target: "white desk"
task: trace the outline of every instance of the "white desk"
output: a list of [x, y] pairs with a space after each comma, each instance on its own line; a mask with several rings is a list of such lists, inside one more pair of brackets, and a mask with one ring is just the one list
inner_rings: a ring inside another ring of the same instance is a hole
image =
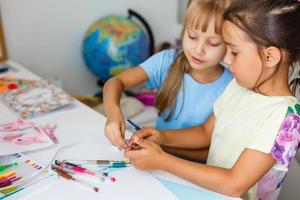
[[[103, 133], [105, 122], [105, 118], [101, 115], [78, 101], [75, 102], [75, 107], [69, 107], [32, 119], [35, 122], [39, 124], [49, 123], [53, 123], [57, 124], [56, 134], [59, 140], [59, 144], [47, 149], [29, 153], [25, 153], [34, 160], [44, 165], [49, 163], [53, 156], [60, 147], [66, 145], [83, 143], [80, 146], [65, 150], [62, 154], [64, 158], [83, 159], [116, 159], [123, 160], [124, 158], [121, 152], [115, 149], [113, 149]], [[69, 182], [58, 178], [45, 187], [22, 198], [23, 199], [68, 199], [72, 198], [73, 200], [80, 199], [99, 199], [99, 196], [95, 195], [91, 192], [81, 188], [76, 184], [69, 183]], [[192, 187], [185, 185], [173, 183], [166, 180], [159, 179], [161, 183], [171, 190], [176, 195], [178, 199], [199, 199], [203, 200], [208, 199], [220, 200], [233, 199], [238, 199], [223, 196], [200, 188], [195, 186]], [[9, 75], [20, 78], [33, 79], [39, 79], [39, 77], [25, 69], [21, 66], [13, 62], [8, 63], [18, 69], [18, 72], [11, 71], [0, 76], [5, 76]], [[1, 124], [12, 121], [18, 118], [13, 114], [0, 102], [0, 122]], [[172, 176], [160, 172], [160, 177], [164, 176], [168, 179], [173, 181]], [[142, 194], [133, 194], [136, 195], [141, 195], [140, 199], [144, 199]], [[126, 197], [123, 199], [133, 199], [130, 197]], [[113, 195], [110, 199], [114, 199]]]

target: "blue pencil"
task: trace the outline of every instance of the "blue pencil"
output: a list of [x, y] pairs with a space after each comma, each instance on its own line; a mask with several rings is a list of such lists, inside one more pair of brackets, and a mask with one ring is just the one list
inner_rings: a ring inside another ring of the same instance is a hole
[[137, 131], [141, 129], [141, 127], [140, 126], [136, 124], [132, 121], [130, 119], [126, 119], [127, 122]]

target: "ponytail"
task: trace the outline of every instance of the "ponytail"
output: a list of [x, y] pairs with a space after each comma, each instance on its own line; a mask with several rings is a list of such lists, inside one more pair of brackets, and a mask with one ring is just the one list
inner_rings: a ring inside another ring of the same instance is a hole
[[163, 85], [158, 92], [155, 102], [155, 106], [158, 110], [158, 114], [161, 116], [164, 111], [167, 111], [166, 115], [164, 116], [164, 120], [169, 120], [172, 115], [173, 114], [176, 103], [176, 99], [180, 89], [182, 85], [184, 75], [186, 72], [187, 74], [190, 67], [187, 59], [185, 56], [183, 51], [179, 52], [178, 50], [177, 52], [177, 56], [174, 62], [171, 67], [170, 66], [169, 72], [165, 80]]

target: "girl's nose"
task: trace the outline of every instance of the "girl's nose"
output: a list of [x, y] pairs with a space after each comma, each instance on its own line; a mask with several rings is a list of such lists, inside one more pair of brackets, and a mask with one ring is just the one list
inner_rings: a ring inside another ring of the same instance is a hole
[[230, 68], [230, 66], [232, 63], [232, 59], [230, 53], [230, 52], [227, 48], [225, 56], [223, 62], [224, 60], [224, 63], [228, 65]]
[[197, 46], [196, 44], [196, 49], [195, 50], [197, 54], [205, 54], [205, 44], [202, 42], [198, 42]]

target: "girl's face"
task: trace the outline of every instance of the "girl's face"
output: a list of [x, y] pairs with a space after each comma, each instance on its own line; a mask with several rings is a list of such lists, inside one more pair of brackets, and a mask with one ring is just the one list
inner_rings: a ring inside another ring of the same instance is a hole
[[188, 24], [184, 32], [183, 39], [183, 50], [193, 70], [201, 71], [206, 70], [212, 69], [219, 65], [219, 63], [224, 57], [226, 51], [226, 47], [223, 41], [222, 36], [215, 33], [215, 27], [214, 20], [210, 20], [210, 23], [208, 24], [206, 32], [201, 32], [201, 25], [198, 29], [192, 28]]
[[246, 39], [245, 33], [235, 25], [230, 22], [225, 21], [223, 28], [223, 35], [224, 41], [227, 46], [226, 56], [225, 54], [224, 62], [228, 64], [229, 69], [232, 73], [238, 84], [244, 87], [251, 89], [258, 85], [261, 79], [263, 79], [262, 74], [262, 62], [256, 44]]

